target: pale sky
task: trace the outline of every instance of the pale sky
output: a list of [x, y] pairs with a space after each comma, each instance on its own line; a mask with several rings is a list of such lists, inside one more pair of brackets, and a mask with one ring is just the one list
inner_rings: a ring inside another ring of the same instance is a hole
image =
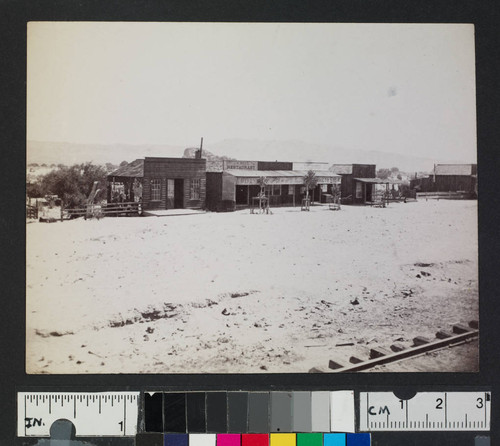
[[170, 144], [185, 147], [197, 145], [201, 136], [211, 143], [234, 138], [284, 141], [297, 140], [346, 148], [476, 161], [474, 30], [473, 25], [306, 24], [40, 22], [28, 24], [27, 140], [84, 143]]

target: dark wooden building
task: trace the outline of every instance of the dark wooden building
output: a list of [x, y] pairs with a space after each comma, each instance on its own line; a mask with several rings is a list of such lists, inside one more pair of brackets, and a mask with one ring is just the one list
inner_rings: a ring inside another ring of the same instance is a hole
[[145, 210], [161, 209], [188, 208], [196, 209], [205, 207], [206, 195], [206, 159], [147, 157], [143, 159], [139, 159], [125, 165], [108, 175], [108, 202], [124, 202], [141, 201]]
[[375, 201], [375, 197], [377, 185], [389, 183], [376, 178], [376, 165], [372, 164], [335, 164], [330, 167], [330, 171], [341, 176], [341, 198], [343, 203], [348, 204], [363, 204]]
[[206, 159], [146, 157], [144, 161], [144, 177], [143, 200], [145, 209], [164, 209], [187, 208], [196, 209], [205, 208], [206, 198]]
[[436, 164], [432, 174], [427, 177], [411, 179], [410, 184], [410, 188], [415, 189], [420, 192], [430, 193], [437, 192], [459, 192], [471, 195], [477, 195], [477, 164]]

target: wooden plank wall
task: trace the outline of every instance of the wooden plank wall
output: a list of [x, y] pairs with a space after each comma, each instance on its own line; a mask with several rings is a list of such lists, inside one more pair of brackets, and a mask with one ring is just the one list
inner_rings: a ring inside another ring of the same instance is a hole
[[[184, 179], [184, 208], [204, 208], [206, 199], [206, 159], [166, 158], [158, 158], [146, 157], [144, 163], [144, 174], [143, 197], [144, 205], [145, 209], [166, 209], [167, 203], [167, 179]], [[161, 179], [161, 198], [160, 202], [151, 202], [151, 179]], [[191, 179], [200, 179], [200, 200], [191, 200], [190, 196], [191, 186]]]

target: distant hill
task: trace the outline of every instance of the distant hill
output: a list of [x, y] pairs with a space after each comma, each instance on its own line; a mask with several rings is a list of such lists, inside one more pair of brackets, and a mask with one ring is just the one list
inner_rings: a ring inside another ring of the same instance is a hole
[[206, 143], [206, 147], [212, 152], [242, 160], [314, 161], [319, 161], [332, 163], [343, 164], [357, 163], [376, 164], [378, 169], [396, 167], [405, 172], [429, 171], [433, 169], [434, 163], [466, 163], [477, 162], [474, 160], [456, 160], [444, 159], [437, 157], [433, 159], [411, 155], [404, 155], [395, 153], [366, 150], [355, 150], [338, 147], [334, 145], [330, 146], [299, 141], [268, 141], [233, 139], [229, 139], [216, 143]]
[[[233, 139], [227, 139], [222, 141], [213, 143], [206, 140], [203, 150], [203, 157], [209, 160], [236, 159], [240, 160], [285, 161], [310, 161], [334, 163], [356, 163], [377, 164], [377, 169], [396, 167], [405, 172], [427, 172], [432, 170], [434, 163], [475, 163], [476, 159], [462, 160], [443, 159], [438, 157], [434, 159], [415, 156], [410, 154], [401, 154], [379, 151], [346, 149], [334, 145], [330, 146], [299, 141], [276, 141]], [[95, 144], [56, 143], [33, 141], [27, 141], [27, 163], [63, 164], [68, 165], [92, 161], [97, 164], [119, 164], [124, 160], [130, 162], [138, 158], [143, 158], [148, 156], [169, 157], [193, 157], [197, 148], [184, 148], [179, 146], [146, 144], [142, 145], [115, 144], [111, 145]]]
[[117, 165], [124, 161], [130, 162], [138, 158], [143, 158], [147, 156], [170, 157], [181, 157], [185, 148], [177, 146], [145, 144], [141, 145], [117, 144], [108, 145], [102, 144], [83, 144], [60, 142], [51, 142], [27, 141], [27, 163], [63, 164], [68, 165], [87, 162], [92, 162], [98, 164], [104, 164], [109, 163]]

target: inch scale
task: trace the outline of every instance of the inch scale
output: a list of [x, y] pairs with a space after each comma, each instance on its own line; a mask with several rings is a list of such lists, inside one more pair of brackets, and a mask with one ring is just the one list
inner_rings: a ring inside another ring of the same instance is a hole
[[417, 393], [413, 398], [406, 400], [400, 399], [390, 392], [360, 392], [360, 431], [370, 432], [379, 431], [490, 431], [491, 397], [491, 392], [427, 392]]
[[58, 420], [65, 419], [71, 421], [76, 429], [76, 436], [103, 437], [109, 436], [116, 437], [135, 436], [137, 432], [139, 397], [139, 392], [18, 392], [18, 437], [49, 437], [52, 423]]

